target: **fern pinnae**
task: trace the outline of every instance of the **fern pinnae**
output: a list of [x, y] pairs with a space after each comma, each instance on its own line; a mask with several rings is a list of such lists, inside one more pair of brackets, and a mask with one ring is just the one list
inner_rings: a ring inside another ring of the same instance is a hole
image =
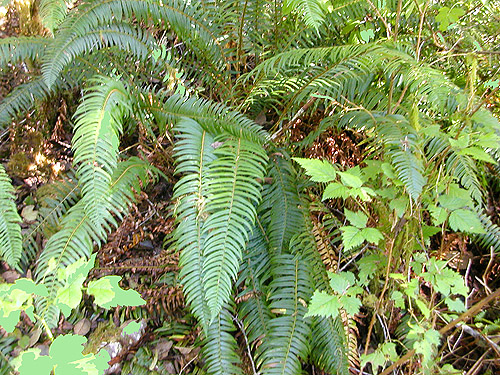
[[78, 56], [89, 53], [96, 49], [107, 48], [105, 47], [116, 46], [134, 55], [139, 59], [145, 59], [149, 54], [154, 44], [154, 40], [148, 33], [124, 23], [118, 23], [94, 28], [82, 34], [75, 34], [68, 38], [64, 39], [65, 34], [57, 34], [55, 39], [44, 58], [42, 68], [42, 73], [44, 80], [48, 87], [52, 86], [64, 68]]
[[180, 274], [186, 299], [194, 314], [206, 331], [209, 327], [210, 315], [205, 290], [203, 286], [203, 268], [204, 258], [202, 246], [204, 239], [202, 232], [202, 226], [205, 220], [205, 200], [207, 165], [215, 159], [213, 144], [215, 139], [208, 133], [195, 121], [191, 119], [184, 118], [176, 124], [175, 131], [179, 132], [179, 139], [176, 144], [175, 156], [177, 163], [176, 172], [182, 175], [175, 187], [173, 199], [177, 199], [176, 212], [178, 225], [174, 233], [175, 246], [180, 253], [179, 265], [181, 269]]
[[243, 251], [243, 259], [241, 263], [239, 278], [237, 284], [239, 288], [243, 288], [242, 292], [237, 296], [237, 306], [238, 314], [243, 321], [246, 334], [251, 345], [255, 347], [258, 347], [269, 331], [269, 322], [272, 317], [266, 298], [268, 281], [271, 277], [271, 260], [268, 249], [268, 242], [263, 231], [256, 225], [253, 230], [247, 245]]
[[205, 368], [208, 375], [217, 375], [221, 374], [234, 375], [242, 375], [244, 371], [238, 366], [241, 362], [238, 353], [237, 343], [233, 336], [235, 329], [232, 319], [232, 315], [234, 308], [231, 307], [232, 303], [228, 303], [221, 309], [220, 313], [213, 321], [208, 328], [202, 351], [203, 358], [205, 359]]
[[54, 34], [54, 31], [57, 27], [64, 19], [68, 10], [68, 6], [65, 0], [41, 0], [39, 13], [42, 19], [42, 23], [45, 27], [49, 29], [52, 34]]
[[14, 189], [8, 176], [2, 164], [0, 164], [0, 256], [8, 263], [11, 268], [16, 268], [22, 255], [22, 243], [20, 222], [22, 221], [17, 211], [15, 200]]
[[25, 37], [20, 36], [16, 37], [11, 37], [0, 39], [0, 67], [6, 66], [8, 63], [13, 64], [20, 62], [18, 61], [36, 60], [42, 56], [46, 48], [49, 43], [49, 39], [44, 37], [39, 36]]
[[[34, 77], [31, 81], [20, 85], [14, 88], [0, 103], [0, 129], [1, 129], [10, 123], [15, 116], [20, 112], [32, 108], [36, 99], [43, 99], [49, 96], [54, 91], [55, 87], [53, 89], [49, 89], [41, 77]], [[58, 86], [59, 82], [58, 82], [53, 86]]]
[[206, 210], [208, 216], [203, 228], [203, 233], [207, 236], [203, 244], [203, 252], [205, 259], [203, 266], [204, 274], [204, 286], [213, 319], [218, 314], [223, 304], [227, 302], [231, 294], [232, 282], [236, 280], [243, 249], [246, 245], [256, 214], [255, 207], [261, 199], [261, 189], [259, 181], [263, 179], [266, 156], [262, 148], [240, 138], [224, 140], [225, 137], [218, 140], [224, 143], [213, 152], [217, 157], [209, 166], [207, 175], [208, 181]]
[[307, 309], [306, 304], [312, 293], [312, 281], [309, 274], [304, 267], [304, 259], [299, 255], [282, 254], [273, 258], [273, 280], [270, 285], [271, 292], [270, 297], [270, 306], [271, 310], [279, 311], [279, 315], [269, 322], [269, 333], [264, 342], [259, 348], [259, 362], [262, 374], [296, 375], [302, 373], [302, 366], [301, 361], [306, 359], [310, 351], [310, 318], [303, 319]]
[[102, 206], [102, 214], [97, 224], [90, 220], [85, 209], [85, 201], [81, 200], [67, 212], [61, 223], [62, 229], [50, 238], [37, 261], [34, 280], [45, 283], [49, 291], [49, 297], [36, 299], [36, 308], [39, 314], [50, 327], [54, 327], [58, 321], [59, 312], [53, 303], [53, 299], [63, 282], [57, 278], [57, 270], [62, 267], [74, 263], [80, 258], [89, 259], [95, 243], [99, 246], [107, 238], [107, 234], [112, 227], [117, 227], [116, 217], [121, 219], [134, 199], [133, 190], [139, 191], [142, 185], [146, 185], [150, 168], [147, 163], [135, 157], [131, 157], [127, 161], [119, 162], [112, 177], [112, 181], [104, 195], [100, 199], [98, 203]]
[[128, 111], [128, 93], [122, 83], [117, 79], [98, 78], [94, 81], [98, 84], [87, 90], [82, 103], [78, 108], [75, 114], [76, 121], [72, 147], [75, 154], [73, 162], [78, 166], [76, 173], [79, 181], [89, 217], [97, 223], [101, 221], [99, 217], [101, 207], [96, 203], [103, 197], [111, 182], [111, 177], [117, 164], [118, 156], [119, 137], [122, 132], [121, 121]]

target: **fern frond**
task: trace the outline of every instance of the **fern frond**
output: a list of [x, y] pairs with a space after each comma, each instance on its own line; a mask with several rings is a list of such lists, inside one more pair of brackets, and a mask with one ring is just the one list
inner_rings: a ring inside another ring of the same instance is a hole
[[261, 146], [241, 139], [227, 140], [223, 137], [215, 140], [224, 143], [214, 151], [216, 159], [209, 164], [208, 173], [206, 211], [208, 217], [203, 227], [203, 233], [207, 234], [203, 246], [205, 259], [203, 264], [204, 274], [204, 285], [210, 310], [213, 318], [218, 314], [223, 304], [227, 302], [231, 293], [232, 283], [236, 278], [241, 258], [241, 251], [245, 247], [256, 216], [255, 207], [259, 204], [261, 197], [261, 187], [259, 181], [263, 179], [266, 156]]
[[234, 111], [222, 104], [212, 102], [205, 99], [199, 99], [191, 97], [187, 99], [179, 95], [172, 95], [164, 101], [160, 92], [152, 104], [143, 101], [143, 107], [152, 113], [160, 124], [165, 124], [171, 122], [177, 122], [180, 118], [185, 117], [190, 118], [198, 122], [205, 130], [214, 134], [225, 132], [235, 137], [241, 137], [246, 140], [257, 143], [262, 145], [268, 142], [269, 138], [268, 133], [255, 123], [238, 112]]
[[272, 311], [276, 311], [278, 315], [269, 322], [269, 333], [265, 340], [259, 348], [259, 355], [258, 359], [262, 374], [298, 375], [302, 373], [302, 361], [306, 359], [310, 351], [311, 337], [310, 318], [304, 318], [307, 308], [307, 302], [312, 294], [312, 281], [305, 265], [304, 259], [299, 255], [282, 254], [273, 258], [273, 279], [270, 285], [270, 307]]
[[52, 91], [46, 85], [41, 77], [37, 77], [28, 82], [20, 85], [14, 88], [0, 103], [0, 130], [11, 122], [15, 115], [24, 110], [32, 108], [36, 100], [43, 99], [49, 96]]
[[500, 252], [500, 227], [492, 222], [490, 218], [485, 214], [476, 209], [476, 212], [484, 227], [487, 233], [483, 234], [478, 234], [474, 235], [475, 240], [484, 247], [488, 249], [492, 247], [495, 252], [498, 253]]
[[70, 38], [65, 39], [62, 44], [57, 37], [51, 45], [43, 59], [42, 72], [44, 80], [47, 86], [51, 87], [57, 79], [64, 68], [78, 56], [90, 53], [95, 50], [113, 46], [115, 46], [133, 55], [137, 58], [143, 60], [149, 55], [155, 43], [154, 40], [149, 33], [124, 23], [119, 23], [97, 27], [90, 30], [83, 34], [75, 34]]
[[54, 327], [58, 322], [59, 312], [53, 301], [57, 291], [62, 286], [62, 281], [57, 278], [57, 269], [73, 263], [82, 258], [89, 259], [95, 244], [100, 245], [106, 238], [109, 231], [118, 225], [116, 218], [121, 220], [127, 212], [130, 205], [134, 200], [134, 191], [140, 191], [141, 185], [147, 184], [148, 172], [151, 168], [147, 163], [137, 158], [133, 157], [118, 164], [111, 179], [112, 183], [99, 201], [103, 208], [103, 215], [98, 223], [94, 223], [87, 215], [85, 211], [85, 200], [81, 200], [69, 210], [61, 223], [62, 228], [48, 240], [37, 262], [35, 273], [35, 281], [44, 283], [49, 291], [49, 297], [36, 299], [36, 308], [40, 315], [50, 327]]
[[[40, 244], [37, 240], [37, 234], [41, 234], [48, 238], [59, 229], [60, 222], [69, 209], [77, 203], [81, 197], [81, 192], [75, 177], [72, 172], [61, 181], [55, 182], [49, 185], [44, 185], [44, 190], [46, 193], [42, 196], [37, 195], [37, 199], [40, 205], [39, 214], [36, 221], [29, 228], [27, 233], [23, 235], [23, 241], [24, 255], [21, 259], [20, 264], [21, 269], [26, 270], [32, 263], [36, 256], [41, 250]], [[39, 189], [37, 193], [42, 192]]]
[[242, 370], [238, 365], [242, 362], [238, 355], [238, 349], [236, 341], [233, 336], [235, 329], [232, 319], [232, 309], [227, 305], [221, 309], [220, 313], [208, 327], [207, 334], [203, 344], [202, 356], [205, 360], [205, 370], [207, 374], [212, 375], [226, 374], [229, 375], [239, 375], [243, 374]]
[[449, 147], [449, 140], [445, 137], [432, 137], [427, 141], [426, 152], [429, 158], [435, 157], [437, 155], [442, 155], [444, 165], [447, 174], [456, 178], [456, 179], [462, 186], [468, 190], [471, 196], [479, 205], [483, 204], [485, 194], [485, 190], [477, 175], [479, 175], [476, 163], [470, 156], [466, 155], [460, 154], [455, 150]]
[[[60, 25], [55, 39], [53, 48], [48, 53], [44, 74], [45, 79], [49, 85], [65, 63], [67, 59], [65, 51], [67, 47], [72, 41], [84, 36], [105, 25], [111, 25], [116, 22], [122, 22], [127, 23], [131, 18], [148, 23], [152, 21], [157, 24], [166, 20], [178, 36], [193, 50], [196, 55], [210, 67], [211, 74], [220, 81], [219, 77], [215, 76], [225, 69], [226, 62], [223, 49], [217, 35], [213, 34], [210, 27], [204, 22], [205, 16], [196, 3], [190, 3], [178, 0], [161, 4], [151, 0], [109, 0], [101, 2], [85, 2], [72, 12], [68, 16]], [[121, 45], [120, 40], [116, 40], [116, 45]], [[138, 55], [142, 60], [147, 56]]]
[[35, 61], [39, 59], [44, 53], [49, 43], [49, 39], [40, 36], [26, 37], [19, 36], [21, 37], [11, 37], [0, 39], [0, 66], [5, 66], [9, 63], [12, 64], [16, 64], [17, 62], [30, 60]]
[[325, 3], [321, 0], [285, 0], [283, 5], [285, 14], [293, 10], [298, 12], [302, 14], [304, 18], [306, 25], [317, 29], [324, 21], [326, 14]]
[[83, 199], [86, 203], [86, 210], [89, 217], [96, 223], [100, 222], [100, 211], [104, 209], [99, 203], [111, 183], [111, 177], [116, 167], [118, 157], [119, 137], [122, 132], [122, 120], [128, 111], [128, 92], [119, 80], [101, 77], [94, 80], [96, 85], [87, 90], [81, 104], [75, 112], [76, 123], [72, 145], [75, 154], [73, 163], [78, 166], [76, 173], [82, 190]]
[[237, 285], [241, 285], [244, 289], [237, 298], [242, 300], [238, 305], [238, 312], [244, 323], [245, 329], [249, 342], [258, 347], [269, 331], [269, 322], [272, 317], [266, 298], [268, 281], [271, 276], [271, 261], [267, 247], [268, 244], [260, 228], [257, 225], [253, 230], [247, 246], [243, 252], [243, 258], [240, 269], [241, 269]]
[[20, 260], [22, 253], [22, 247], [21, 228], [19, 224], [22, 221], [17, 211], [15, 200], [14, 190], [12, 186], [9, 178], [3, 166], [0, 163], [0, 256], [8, 263], [10, 267], [15, 268]]
[[396, 171], [399, 179], [403, 182], [409, 195], [416, 201], [421, 194], [423, 188], [427, 181], [423, 173], [423, 163], [418, 157], [420, 154], [417, 146], [419, 140], [417, 135], [403, 116], [397, 115], [375, 116], [376, 124], [376, 128], [383, 141], [386, 146], [387, 152]]
[[[349, 328], [344, 325], [344, 321], [339, 317], [336, 318], [314, 317], [312, 324], [312, 337], [311, 360], [316, 366], [324, 371], [340, 375], [349, 375], [349, 365], [354, 368], [359, 368], [359, 357], [356, 345], [357, 341], [355, 335], [348, 342], [346, 332]], [[302, 255], [306, 267], [314, 282], [315, 289], [332, 293], [325, 267], [323, 265], [320, 253], [323, 244], [318, 244], [312, 233], [314, 230], [314, 223], [308, 219], [303, 225], [312, 232], [305, 231], [293, 238], [291, 246], [294, 250]], [[340, 313], [346, 313], [341, 310]]]
[[314, 317], [312, 325], [312, 339], [311, 360], [319, 368], [329, 373], [341, 375], [349, 375], [349, 364], [345, 344], [346, 342], [344, 328], [340, 319], [334, 319], [322, 317]]
[[304, 220], [303, 212], [299, 208], [301, 203], [298, 194], [296, 186], [296, 176], [291, 161], [288, 156], [278, 152], [272, 155], [269, 164], [269, 176], [273, 181], [270, 186], [266, 186], [263, 193], [264, 197], [264, 204], [262, 209], [267, 211], [262, 215], [262, 222], [266, 229], [267, 235], [269, 239], [269, 250], [273, 253], [277, 254], [288, 250], [288, 246], [291, 239], [294, 235], [301, 232], [304, 228], [303, 224]]
[[65, 0], [41, 0], [39, 13], [42, 19], [42, 23], [45, 27], [49, 29], [52, 34], [54, 34], [54, 31], [57, 27], [64, 19], [67, 13], [68, 6]]
[[209, 134], [196, 122], [190, 119], [185, 119], [178, 122], [176, 129], [179, 133], [175, 154], [177, 162], [177, 172], [183, 174], [174, 188], [174, 194], [173, 198], [178, 200], [176, 207], [178, 225], [174, 233], [174, 243], [180, 254], [179, 265], [181, 269], [180, 274], [187, 303], [204, 328], [207, 329], [210, 321], [210, 312], [203, 283], [203, 265], [205, 259], [203, 253], [203, 243], [206, 236], [202, 234], [202, 228], [205, 218], [204, 210], [206, 191], [206, 177], [208, 166], [215, 158], [213, 145], [216, 140]]

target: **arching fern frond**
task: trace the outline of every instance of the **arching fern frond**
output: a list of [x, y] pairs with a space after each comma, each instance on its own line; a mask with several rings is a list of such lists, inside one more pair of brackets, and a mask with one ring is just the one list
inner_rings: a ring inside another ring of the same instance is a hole
[[179, 265], [181, 269], [180, 274], [186, 301], [204, 329], [208, 329], [210, 318], [210, 313], [203, 284], [203, 266], [205, 258], [203, 254], [203, 243], [206, 236], [202, 234], [202, 227], [205, 220], [204, 210], [206, 191], [206, 179], [208, 164], [215, 159], [214, 150], [214, 138], [193, 120], [185, 119], [180, 121], [176, 126], [179, 136], [176, 144], [175, 155], [177, 162], [177, 172], [183, 174], [174, 188], [173, 199], [177, 199], [176, 212], [178, 225], [174, 233], [175, 246], [180, 252]]
[[100, 245], [106, 238], [109, 231], [118, 225], [116, 218], [121, 219], [128, 211], [129, 206], [134, 200], [134, 191], [140, 191], [141, 187], [146, 185], [151, 168], [149, 164], [133, 156], [126, 161], [118, 164], [113, 174], [109, 188], [98, 202], [103, 208], [103, 215], [98, 223], [94, 223], [87, 215], [85, 211], [85, 200], [81, 200], [69, 210], [61, 223], [62, 228], [48, 240], [37, 262], [35, 273], [35, 281], [44, 283], [49, 291], [49, 298], [39, 298], [36, 303], [36, 308], [39, 314], [47, 323], [50, 327], [54, 327], [58, 322], [59, 312], [52, 302], [62, 283], [57, 276], [57, 269], [73, 263], [82, 258], [89, 259], [95, 244]]
[[483, 246], [488, 249], [489, 249], [491, 246], [496, 253], [500, 253], [500, 227], [492, 222], [490, 218], [485, 214], [481, 213], [479, 209], [475, 209], [477, 214], [486, 231], [486, 234], [478, 234], [474, 235], [475, 241]]
[[34, 61], [39, 59], [43, 55], [46, 48], [50, 41], [50, 40], [44, 37], [37, 36], [25, 37], [19, 36], [21, 37], [11, 37], [0, 39], [0, 66], [4, 66], [9, 63], [16, 64], [17, 62], [30, 60]]
[[238, 349], [236, 341], [233, 335], [235, 328], [232, 319], [232, 310], [229, 304], [221, 309], [220, 313], [209, 326], [203, 347], [202, 354], [205, 361], [205, 368], [208, 375], [217, 375], [221, 374], [234, 375], [240, 375], [244, 373], [238, 365], [242, 362], [238, 355]]
[[256, 226], [253, 230], [247, 246], [243, 252], [243, 259], [241, 265], [241, 270], [237, 284], [245, 288], [237, 298], [243, 300], [237, 305], [239, 315], [244, 321], [245, 331], [250, 343], [256, 347], [259, 346], [269, 331], [269, 322], [273, 315], [270, 311], [268, 303], [266, 299], [268, 282], [271, 277], [271, 260], [268, 250], [268, 244], [260, 227]]
[[288, 250], [289, 243], [294, 235], [301, 232], [304, 228], [304, 218], [303, 213], [300, 209], [300, 201], [296, 187], [296, 176], [290, 158], [278, 152], [271, 155], [269, 165], [269, 177], [273, 179], [270, 186], [265, 185], [263, 207], [262, 222], [266, 230], [269, 241], [269, 252], [279, 254]]
[[153, 104], [143, 101], [143, 108], [151, 112], [155, 117], [159, 124], [166, 124], [172, 122], [176, 122], [182, 117], [190, 118], [198, 122], [206, 130], [214, 134], [225, 132], [235, 137], [241, 137], [246, 140], [254, 142], [263, 145], [269, 140], [269, 136], [267, 132], [254, 122], [238, 112], [232, 110], [223, 104], [215, 103], [205, 99], [188, 98], [178, 95], [173, 95], [164, 100], [162, 93], [158, 93]]
[[279, 311], [279, 315], [269, 322], [269, 333], [259, 349], [258, 361], [262, 374], [296, 375], [302, 373], [302, 361], [306, 359], [311, 349], [311, 339], [310, 318], [303, 318], [307, 310], [306, 304], [312, 294], [312, 281], [304, 263], [304, 259], [299, 255], [282, 254], [273, 258], [272, 262], [273, 268], [273, 280], [270, 285], [270, 306], [271, 310]]
[[317, 29], [323, 22], [327, 11], [326, 7], [327, 5], [324, 1], [320, 0], [285, 0], [283, 3], [283, 10], [285, 14], [294, 11], [301, 13], [303, 15], [306, 25]]
[[41, 0], [39, 13], [42, 19], [42, 23], [45, 27], [49, 29], [52, 34], [54, 34], [54, 31], [57, 27], [64, 19], [67, 13], [68, 6], [65, 0]]
[[36, 195], [39, 205], [39, 214], [35, 222], [29, 228], [27, 233], [23, 235], [23, 241], [24, 255], [21, 259], [20, 264], [21, 269], [26, 270], [32, 263], [42, 248], [37, 238], [37, 234], [42, 234], [47, 238], [54, 234], [60, 227], [60, 222], [69, 209], [77, 203], [81, 197], [81, 192], [77, 181], [72, 172], [62, 180], [44, 186], [43, 191], [46, 193], [41, 196]]
[[73, 163], [78, 166], [76, 173], [83, 193], [83, 199], [86, 203], [86, 213], [96, 223], [100, 222], [104, 207], [100, 206], [100, 201], [108, 189], [111, 182], [111, 178], [117, 165], [118, 155], [119, 137], [122, 132], [122, 124], [123, 118], [129, 110], [128, 93], [124, 86], [119, 80], [101, 77], [95, 80], [96, 85], [87, 90], [82, 102], [75, 113], [76, 122], [72, 146], [75, 153]]
[[22, 249], [21, 228], [19, 224], [22, 220], [17, 212], [15, 201], [14, 191], [9, 178], [3, 166], [0, 163], [0, 256], [8, 263], [10, 267], [15, 268], [20, 260], [22, 253]]
[[209, 307], [213, 318], [217, 316], [223, 304], [227, 302], [231, 293], [232, 283], [236, 278], [242, 255], [242, 249], [246, 246], [256, 215], [255, 207], [259, 204], [261, 197], [261, 187], [259, 182], [263, 179], [266, 155], [260, 145], [241, 139], [226, 139], [222, 137], [215, 140], [224, 143], [214, 151], [216, 159], [208, 165], [207, 197], [205, 211], [209, 215], [203, 227], [206, 238], [203, 245], [205, 259], [203, 267], [204, 271], [204, 283]]
[[41, 77], [35, 77], [29, 82], [20, 85], [14, 88], [0, 103], [0, 129], [8, 125], [19, 112], [32, 108], [36, 100], [46, 98], [53, 91], [47, 87], [47, 86]]
[[123, 50], [128, 52], [140, 59], [145, 59], [150, 53], [155, 42], [149, 33], [141, 29], [132, 27], [128, 24], [124, 23], [118, 23], [94, 28], [83, 34], [75, 34], [70, 38], [65, 38], [62, 44], [57, 37], [48, 50], [43, 60], [42, 72], [44, 80], [48, 87], [52, 86], [59, 76], [64, 67], [78, 56], [89, 53], [97, 49], [116, 46]]

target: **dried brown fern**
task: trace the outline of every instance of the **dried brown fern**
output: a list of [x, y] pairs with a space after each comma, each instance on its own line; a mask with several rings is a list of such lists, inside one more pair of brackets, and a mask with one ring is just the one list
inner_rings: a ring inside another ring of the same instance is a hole
[[[317, 248], [324, 264], [328, 271], [337, 272], [338, 268], [338, 256], [336, 251], [331, 244], [329, 236], [317, 217], [311, 215], [313, 227], [312, 231], [314, 236]], [[360, 367], [360, 360], [357, 345], [357, 338], [359, 334], [354, 320], [350, 317], [348, 315], [344, 309], [340, 309], [340, 315], [344, 328], [345, 335], [348, 347], [348, 356], [350, 371], [353, 374], [358, 374]]]

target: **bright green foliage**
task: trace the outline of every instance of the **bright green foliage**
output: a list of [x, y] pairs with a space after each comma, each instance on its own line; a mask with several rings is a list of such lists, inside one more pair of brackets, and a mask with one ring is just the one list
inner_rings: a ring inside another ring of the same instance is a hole
[[308, 176], [310, 176], [312, 181], [319, 182], [329, 182], [335, 180], [337, 172], [336, 168], [329, 162], [315, 159], [293, 158], [293, 160], [297, 162], [305, 169]]
[[456, 22], [465, 14], [464, 10], [458, 7], [454, 7], [450, 8], [445, 6], [439, 9], [439, 13], [436, 17], [436, 21], [440, 23], [439, 28], [441, 31], [445, 31], [450, 25]]
[[286, 14], [290, 13], [292, 11], [296, 11], [303, 14], [304, 19], [307, 26], [317, 28], [321, 25], [324, 20], [329, 0], [285, 0], [283, 7], [283, 13]]
[[110, 359], [109, 355], [106, 350], [102, 350], [96, 355], [92, 354], [82, 355], [82, 346], [87, 340], [85, 337], [76, 335], [60, 335], [52, 342], [48, 356], [41, 356], [36, 349], [31, 349], [20, 354], [18, 361], [20, 365], [17, 370], [20, 375], [31, 375], [35, 374], [48, 375], [52, 373], [55, 375], [75, 374], [80, 375], [93, 375], [101, 373], [109, 367], [107, 363]]
[[22, 254], [22, 249], [21, 228], [19, 224], [21, 220], [16, 208], [14, 190], [2, 164], [0, 166], [0, 256], [13, 268], [17, 266]]
[[41, 15], [43, 25], [48, 28], [51, 32], [53, 34], [58, 25], [63, 21], [66, 15], [68, 7], [65, 0], [41, 0], [40, 3], [40, 17]]
[[32, 295], [47, 296], [48, 294], [46, 287], [42, 285], [36, 285], [32, 280], [23, 278], [18, 280], [13, 284], [0, 284], [0, 298], [1, 302], [0, 317], [0, 326], [8, 332], [12, 332], [19, 321], [19, 316], [21, 311], [25, 311], [30, 317], [33, 317], [33, 305], [32, 307], [33, 300]]
[[368, 242], [378, 244], [379, 241], [383, 239], [383, 236], [381, 232], [375, 228], [367, 228], [366, 226], [368, 218], [362, 211], [354, 212], [345, 209], [345, 215], [352, 225], [350, 226], [344, 226], [339, 229], [342, 231], [342, 240], [347, 251], [362, 244], [365, 240]]
[[94, 296], [96, 304], [107, 309], [120, 305], [123, 306], [139, 306], [147, 303], [141, 298], [139, 293], [133, 290], [122, 290], [118, 284], [122, 277], [118, 276], [107, 276], [90, 282], [87, 288], [87, 293]]
[[366, 365], [367, 363], [371, 363], [373, 367], [375, 374], [378, 374], [378, 370], [380, 366], [384, 366], [388, 361], [394, 362], [398, 359], [398, 355], [396, 351], [396, 344], [388, 342], [382, 344], [378, 347], [376, 351], [367, 355], [363, 355], [361, 361], [362, 366]]
[[362, 290], [359, 286], [355, 286], [356, 281], [354, 275], [349, 272], [343, 272], [337, 274], [329, 273], [330, 281], [330, 286], [335, 293], [333, 295], [316, 290], [313, 295], [306, 316], [337, 317], [341, 308], [345, 310], [347, 314], [353, 316], [358, 313], [361, 306], [361, 302], [356, 296], [362, 292]]

